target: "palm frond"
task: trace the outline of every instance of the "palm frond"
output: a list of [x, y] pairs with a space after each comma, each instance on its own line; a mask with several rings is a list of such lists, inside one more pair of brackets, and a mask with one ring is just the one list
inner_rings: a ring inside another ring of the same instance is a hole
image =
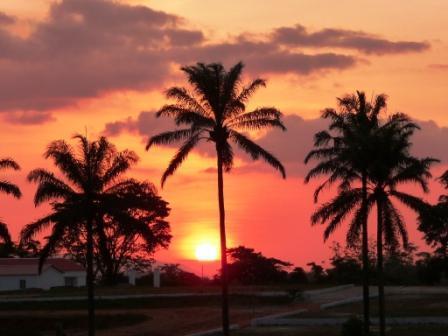
[[258, 130], [263, 128], [270, 127], [279, 128], [283, 130], [287, 130], [281, 120], [282, 115], [280, 111], [275, 108], [265, 108], [259, 108], [251, 112], [243, 114], [231, 119], [228, 124], [228, 127], [240, 129]]
[[356, 246], [356, 244], [359, 240], [361, 231], [362, 231], [363, 221], [368, 218], [368, 217], [375, 202], [375, 198], [373, 194], [369, 194], [367, 199], [367, 203], [364, 207], [362, 203], [361, 203], [354, 215], [350, 224], [349, 223], [349, 228], [346, 235], [346, 241], [349, 246]]
[[2, 239], [6, 245], [11, 243], [11, 237], [7, 226], [4, 222], [0, 221], [0, 239]]
[[248, 101], [258, 89], [262, 87], [266, 87], [266, 80], [258, 78], [254, 80], [250, 83], [250, 84], [244, 87], [239, 95], [236, 100], [244, 103]]
[[134, 151], [125, 150], [121, 152], [115, 154], [111, 164], [104, 173], [105, 174], [101, 180], [104, 187], [118, 178], [131, 168], [135, 164], [137, 163], [139, 159], [137, 155]]
[[8, 181], [2, 180], [4, 181], [0, 181], [0, 192], [10, 195], [14, 196], [16, 198], [20, 198], [22, 195], [19, 187], [16, 185]]
[[39, 260], [38, 269], [39, 275], [41, 272], [46, 260], [48, 259], [48, 257], [52, 255], [58, 246], [59, 242], [63, 239], [65, 228], [63, 225], [59, 224], [54, 226], [53, 227], [51, 234], [47, 237], [47, 241], [43, 247], [39, 254]]
[[177, 126], [185, 124], [189, 125], [193, 125], [197, 127], [211, 127], [216, 123], [211, 117], [205, 116], [192, 109], [187, 108], [181, 105], [171, 104], [167, 104], [162, 107], [156, 114], [157, 117], [163, 116], [167, 116], [174, 117], [175, 122]]
[[184, 143], [170, 162], [162, 177], [161, 182], [162, 188], [165, 183], [167, 178], [173, 174], [180, 166], [187, 157], [190, 152], [196, 145], [199, 142], [200, 138], [198, 134], [196, 134], [191, 137]]
[[312, 225], [320, 224], [324, 224], [332, 218], [338, 218], [338, 220], [333, 223], [334, 228], [328, 229], [332, 232], [337, 225], [350, 213], [355, 206], [361, 202], [361, 188], [356, 188], [341, 192], [330, 201], [323, 204], [313, 213], [311, 217], [311, 221]]
[[35, 169], [30, 172], [27, 177], [28, 181], [38, 183], [38, 188], [35, 194], [34, 201], [36, 206], [50, 200], [56, 199], [60, 198], [65, 199], [75, 194], [76, 193], [70, 186], [60, 179], [56, 177], [53, 173], [48, 171], [44, 169]]
[[7, 169], [20, 170], [20, 167], [13, 159], [7, 158], [3, 159], [0, 159], [0, 169]]
[[209, 118], [212, 114], [204, 108], [191, 93], [189, 93], [187, 89], [180, 87], [172, 87], [166, 91], [166, 97], [170, 99], [175, 99], [179, 105], [183, 106], [187, 109], [198, 113]]
[[147, 150], [154, 145], [166, 145], [190, 138], [191, 138], [196, 131], [197, 130], [190, 128], [186, 128], [188, 129], [181, 129], [173, 131], [164, 132], [150, 138], [145, 148]]
[[269, 164], [274, 168], [280, 172], [283, 178], [286, 178], [286, 173], [284, 168], [280, 161], [271, 154], [265, 150], [260, 146], [251, 140], [247, 137], [238, 132], [231, 130], [230, 133], [230, 138], [244, 151], [251, 156], [252, 159], [256, 160], [261, 158]]
[[58, 213], [54, 212], [24, 226], [21, 232], [20, 236], [22, 241], [26, 243], [27, 242], [34, 238], [34, 237], [53, 224], [58, 222]]
[[213, 111], [215, 118], [221, 116], [217, 115], [220, 110], [220, 94], [223, 77], [225, 72], [223, 66], [217, 63], [208, 64], [198, 63], [195, 65], [182, 67], [181, 70], [187, 74], [188, 81], [192, 86], [196, 94], [201, 97], [201, 103], [206, 105]]
[[[82, 188], [84, 186], [86, 177], [83, 173], [83, 165], [79, 159], [76, 156], [72, 147], [63, 140], [58, 140], [51, 143], [48, 147], [44, 155], [45, 158], [51, 158], [54, 162], [54, 163], [69, 180], [76, 185]], [[80, 135], [76, 136], [80, 140], [84, 150], [88, 150], [84, 142], [85, 139]]]
[[392, 190], [391, 189], [390, 194], [395, 197], [402, 203], [413, 210], [418, 213], [424, 212], [429, 206], [430, 205], [421, 198], [402, 192], [396, 190]]

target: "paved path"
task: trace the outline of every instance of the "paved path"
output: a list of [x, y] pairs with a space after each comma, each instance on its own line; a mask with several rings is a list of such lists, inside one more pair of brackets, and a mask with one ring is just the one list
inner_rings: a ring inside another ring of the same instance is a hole
[[[309, 298], [312, 302], [320, 304], [325, 304], [353, 299], [357, 299], [362, 300], [362, 287], [358, 286], [353, 286], [348, 288], [344, 288], [340, 290], [310, 296]], [[385, 289], [385, 295], [393, 295], [448, 295], [448, 286], [425, 287], [411, 286], [410, 287], [398, 286], [391, 287], [387, 286]], [[370, 289], [370, 297], [378, 297], [378, 292], [377, 287], [372, 286]]]

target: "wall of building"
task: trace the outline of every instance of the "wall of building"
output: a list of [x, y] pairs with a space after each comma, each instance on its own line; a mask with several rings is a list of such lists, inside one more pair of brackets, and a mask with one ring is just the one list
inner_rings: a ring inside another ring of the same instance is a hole
[[55, 268], [50, 267], [44, 271], [39, 275], [29, 275], [23, 276], [19, 275], [9, 276], [0, 276], [0, 291], [11, 290], [20, 290], [20, 280], [26, 280], [26, 288], [39, 288], [48, 290], [52, 287], [58, 287], [65, 286], [65, 277], [76, 277], [76, 286], [78, 287], [85, 286], [86, 282], [85, 276], [85, 272], [71, 272], [61, 273], [54, 269]]

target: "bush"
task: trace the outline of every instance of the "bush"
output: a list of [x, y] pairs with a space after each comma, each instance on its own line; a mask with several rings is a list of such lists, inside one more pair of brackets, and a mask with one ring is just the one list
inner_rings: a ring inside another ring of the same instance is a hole
[[352, 317], [348, 320], [342, 325], [341, 336], [359, 336], [363, 335], [363, 321], [356, 317]]

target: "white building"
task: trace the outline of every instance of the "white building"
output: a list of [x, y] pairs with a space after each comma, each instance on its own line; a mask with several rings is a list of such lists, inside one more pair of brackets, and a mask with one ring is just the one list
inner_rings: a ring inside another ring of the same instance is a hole
[[0, 291], [15, 290], [30, 288], [50, 289], [52, 287], [78, 287], [85, 286], [86, 280], [86, 273], [84, 268], [79, 264], [72, 260], [60, 258], [47, 259], [43, 267], [40, 275], [38, 269], [39, 258], [0, 258]]

